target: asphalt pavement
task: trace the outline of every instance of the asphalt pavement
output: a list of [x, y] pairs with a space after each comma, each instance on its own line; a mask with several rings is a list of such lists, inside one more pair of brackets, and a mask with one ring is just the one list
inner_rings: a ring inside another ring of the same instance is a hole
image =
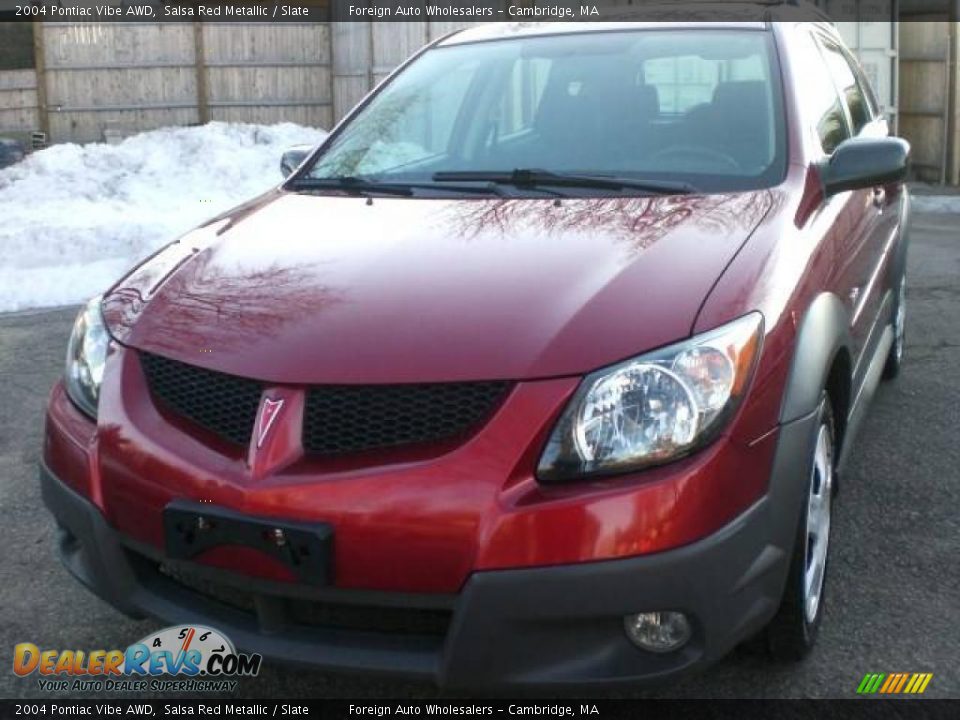
[[[775, 665], [755, 649], [743, 648], [701, 675], [638, 696], [701, 698], [852, 698], [865, 672], [933, 672], [925, 697], [960, 697], [960, 440], [960, 215], [916, 215], [909, 266], [907, 351], [901, 378], [880, 388], [858, 441], [835, 508], [832, 555], [828, 581], [826, 614], [816, 649], [807, 660], [797, 665]], [[62, 370], [65, 347], [75, 308], [0, 316], [0, 669], [0, 697], [58, 697], [39, 690], [35, 675], [23, 680], [10, 671], [14, 643], [30, 641], [45, 649], [121, 649], [161, 626], [152, 621], [131, 621], [94, 597], [69, 576], [54, 555], [54, 524], [42, 505], [36, 479], [46, 395]], [[257, 678], [241, 680], [236, 697], [284, 698], [313, 697], [366, 698], [437, 696], [432, 685], [321, 673], [267, 663]]]

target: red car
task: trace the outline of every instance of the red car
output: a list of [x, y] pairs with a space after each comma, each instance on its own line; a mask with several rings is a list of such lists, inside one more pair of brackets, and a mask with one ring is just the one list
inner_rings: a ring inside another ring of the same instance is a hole
[[599, 685], [660, 679], [714, 662], [743, 640], [763, 633], [775, 658], [800, 658], [812, 647], [823, 613], [832, 499], [861, 420], [881, 376], [896, 376], [903, 352], [908, 145], [893, 137], [860, 68], [828, 24], [741, 23], [492, 26], [454, 33], [418, 53], [357, 107], [313, 153], [287, 156], [285, 184], [195, 230], [149, 259], [81, 311], [70, 341], [66, 374], [50, 395], [41, 478], [44, 500], [57, 519], [63, 562], [86, 586], [127, 614], [215, 626], [246, 651], [323, 668], [413, 675], [456, 687]]

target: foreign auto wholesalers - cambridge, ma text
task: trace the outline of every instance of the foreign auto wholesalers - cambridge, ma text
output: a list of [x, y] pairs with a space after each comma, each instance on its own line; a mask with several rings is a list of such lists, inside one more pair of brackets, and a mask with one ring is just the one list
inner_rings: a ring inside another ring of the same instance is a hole
[[599, 16], [599, 11], [595, 5], [580, 5], [578, 9], [560, 5], [526, 6], [510, 5], [504, 10], [480, 5], [474, 6], [428, 5], [422, 8], [416, 5], [382, 6], [374, 4], [369, 6], [350, 4], [345, 12], [349, 18], [381, 19], [399, 18], [406, 19], [422, 17], [450, 17], [502, 19], [555, 19]]
[[[494, 715], [494, 707], [489, 705], [427, 704], [422, 706], [416, 705], [406, 705], [401, 703], [395, 706], [383, 705], [349, 705], [349, 714], [380, 717], [394, 715]], [[509, 715], [575, 717], [578, 713], [573, 705], [547, 704], [509, 704], [505, 710]], [[579, 715], [595, 715], [600, 714], [595, 704], [579, 704]], [[504, 712], [500, 708], [496, 712]]]

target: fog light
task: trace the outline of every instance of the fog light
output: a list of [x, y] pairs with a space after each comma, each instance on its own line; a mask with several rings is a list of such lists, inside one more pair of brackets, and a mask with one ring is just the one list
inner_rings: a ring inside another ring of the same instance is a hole
[[663, 653], [677, 650], [687, 643], [691, 636], [691, 626], [689, 621], [683, 613], [672, 611], [661, 611], [634, 614], [625, 616], [624, 623], [627, 635], [634, 644], [643, 649], [652, 652]]

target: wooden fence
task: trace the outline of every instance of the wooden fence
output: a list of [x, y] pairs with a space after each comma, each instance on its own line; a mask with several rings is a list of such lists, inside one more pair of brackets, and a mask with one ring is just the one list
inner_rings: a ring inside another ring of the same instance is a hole
[[956, 79], [951, 77], [952, 58], [956, 57], [957, 48], [956, 27], [946, 22], [915, 20], [901, 24], [901, 91], [900, 104], [901, 120], [900, 131], [912, 144], [912, 166], [916, 175], [922, 180], [955, 184], [960, 182], [960, 161], [950, 148], [957, 148], [956, 131], [960, 124], [950, 101]]
[[265, 123], [287, 121], [328, 128], [333, 120], [330, 65], [330, 27], [325, 23], [296, 24], [138, 23], [51, 23], [35, 24], [36, 70], [0, 71], [0, 131], [44, 130], [51, 141], [85, 142], [102, 140], [110, 128], [124, 134], [170, 125], [185, 125], [216, 120]]
[[45, 131], [51, 142], [99, 142], [110, 129], [126, 134], [169, 125], [186, 125], [214, 120], [266, 123], [289, 121], [328, 129], [407, 57], [428, 42], [470, 23], [444, 22], [384, 24], [359, 22], [309, 23], [87, 23], [49, 22], [35, 24], [36, 70], [0, 71], [0, 132]]
[[39, 121], [36, 74], [33, 69], [0, 71], [0, 131], [10, 131], [20, 134], [26, 134], [39, 128]]

